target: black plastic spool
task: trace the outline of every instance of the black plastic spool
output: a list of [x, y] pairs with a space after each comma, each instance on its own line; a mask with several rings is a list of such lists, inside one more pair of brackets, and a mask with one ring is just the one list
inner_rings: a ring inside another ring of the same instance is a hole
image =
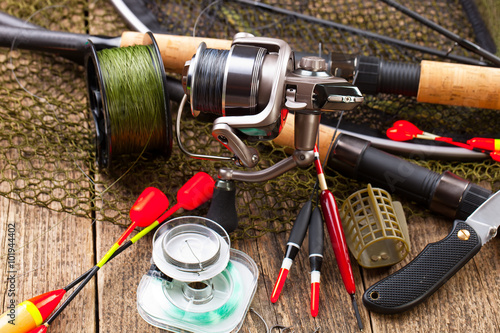
[[[87, 89], [90, 110], [94, 120], [96, 135], [96, 157], [99, 168], [102, 169], [110, 168], [113, 154], [112, 149], [111, 135], [113, 129], [110, 120], [109, 111], [106, 106], [107, 99], [102, 71], [97, 53], [98, 50], [90, 39], [87, 44], [85, 60]], [[149, 32], [145, 35], [149, 36], [150, 43], [146, 45], [153, 45], [153, 54], [157, 57], [162, 79], [164, 95], [165, 127], [166, 141], [159, 153], [168, 159], [171, 155], [173, 141], [172, 128], [172, 121], [170, 111], [170, 103], [167, 88], [167, 79], [160, 51], [152, 33]]]

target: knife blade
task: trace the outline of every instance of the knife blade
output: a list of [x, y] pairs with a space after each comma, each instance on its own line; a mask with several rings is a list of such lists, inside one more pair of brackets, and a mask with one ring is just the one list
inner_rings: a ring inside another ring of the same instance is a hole
[[455, 220], [451, 232], [442, 240], [427, 245], [417, 257], [400, 270], [376, 283], [367, 289], [363, 296], [363, 303], [368, 310], [379, 313], [390, 314], [404, 312], [419, 304], [431, 295], [449, 279], [472, 258], [481, 248], [485, 244], [495, 236], [500, 225], [500, 190], [491, 196], [468, 217], [465, 221]]

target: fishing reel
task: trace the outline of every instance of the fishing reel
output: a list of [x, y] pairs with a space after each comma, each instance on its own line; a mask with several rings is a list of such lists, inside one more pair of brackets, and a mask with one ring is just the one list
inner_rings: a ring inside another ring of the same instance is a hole
[[[211, 206], [206, 217], [219, 222], [229, 233], [237, 228], [238, 220], [235, 205], [235, 180], [250, 182], [261, 182], [274, 178], [297, 166], [305, 168], [314, 162], [314, 153], [321, 113], [342, 110], [352, 110], [364, 100], [359, 89], [341, 78], [328, 74], [325, 60], [319, 57], [303, 57], [296, 69], [294, 55], [288, 43], [278, 39], [257, 37], [247, 34], [237, 34], [229, 50], [209, 49], [202, 43], [191, 60], [186, 62], [183, 74], [183, 86], [186, 94], [179, 106], [176, 127], [177, 139], [180, 149], [191, 157], [214, 160], [231, 160], [247, 168], [254, 168], [259, 162], [258, 151], [244, 142], [271, 140], [277, 137], [283, 128], [289, 111], [295, 112], [294, 145], [295, 150], [292, 155], [265, 169], [255, 171], [224, 168], [219, 169]], [[212, 135], [234, 155], [229, 157], [193, 154], [183, 147], [180, 136], [181, 113], [188, 98], [192, 114], [196, 117], [202, 114], [214, 115]]]
[[[288, 44], [280, 39], [257, 37], [244, 33], [236, 35], [229, 50], [208, 49], [203, 42], [191, 60], [186, 62], [182, 80], [186, 96], [180, 106], [177, 121], [177, 139], [182, 150], [191, 157], [218, 160], [233, 160], [238, 164], [248, 168], [255, 167], [259, 161], [258, 151], [243, 142], [271, 140], [278, 136], [285, 122], [289, 111], [294, 111], [296, 115], [295, 142], [295, 151], [293, 155], [269, 168], [259, 171], [240, 171], [223, 168], [219, 170], [219, 178], [227, 180], [264, 181], [275, 177], [297, 166], [308, 167], [313, 161], [313, 150], [316, 139], [321, 112], [328, 112], [342, 110], [352, 110], [362, 102], [363, 98], [359, 90], [344, 79], [330, 75], [327, 71], [325, 60], [318, 57], [303, 57], [296, 69], [294, 55]], [[213, 123], [212, 135], [235, 156], [226, 157], [192, 154], [184, 148], [180, 140], [180, 123], [182, 108], [189, 97], [192, 115], [211, 114], [217, 116]]]

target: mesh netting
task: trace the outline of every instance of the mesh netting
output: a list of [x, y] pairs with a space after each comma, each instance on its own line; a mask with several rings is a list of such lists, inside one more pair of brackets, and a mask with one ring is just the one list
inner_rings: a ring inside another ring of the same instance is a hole
[[[128, 210], [145, 186], [159, 187], [174, 201], [176, 190], [199, 169], [215, 176], [221, 164], [191, 159], [183, 155], [175, 144], [172, 156], [169, 160], [147, 153], [141, 156], [120, 156], [114, 160], [113, 170], [97, 170], [95, 162], [94, 125], [87, 109], [84, 69], [66, 60], [54, 56], [19, 50], [10, 52], [6, 49], [0, 56], [0, 143], [0, 194], [9, 198], [91, 218], [95, 217], [112, 223], [129, 225]], [[210, 6], [211, 1], [153, 1], [148, 6], [157, 16], [165, 32], [192, 36], [195, 21], [199, 17], [195, 35], [230, 39], [236, 32], [245, 31], [256, 35], [285, 39], [295, 51], [317, 52], [320, 41], [324, 51], [336, 51], [376, 56], [389, 60], [413, 62], [437, 58], [365, 37], [359, 34], [233, 2], [222, 1]], [[364, 105], [355, 111], [344, 115], [344, 119], [377, 130], [384, 130], [400, 119], [407, 119], [423, 129], [438, 134], [453, 135], [457, 140], [474, 136], [500, 137], [498, 127], [499, 111], [421, 104], [408, 97], [381, 95], [374, 97], [367, 96]], [[315, 180], [313, 169], [296, 169], [265, 183], [236, 183], [240, 225], [234, 237], [256, 237], [266, 232], [288, 230], [302, 203], [307, 200]], [[433, 31], [377, 1], [341, 0], [332, 4], [325, 1], [290, 1], [286, 0], [267, 3], [315, 17], [445, 51], [454, 44]], [[27, 3], [9, 0], [0, 4], [0, 9], [23, 19], [33, 16], [30, 21], [47, 29], [116, 36], [126, 29], [124, 22], [108, 2], [68, 1], [54, 7], [50, 1], [31, 1]], [[473, 40], [472, 32], [458, 1], [406, 1], [406, 5], [463, 37]], [[493, 161], [473, 162], [417, 161], [437, 172], [450, 170], [475, 182], [485, 181], [498, 188], [499, 168]], [[224, 154], [223, 148], [211, 138], [211, 125], [188, 118], [182, 122], [184, 140], [199, 152], [213, 151], [217, 154]], [[344, 198], [364, 185], [338, 175], [331, 169], [327, 182], [341, 204]], [[259, 168], [267, 167], [288, 156], [282, 148], [264, 141], [255, 145], [261, 153]], [[459, 47], [454, 47], [453, 54], [475, 57]], [[209, 206], [205, 206], [192, 213], [204, 216]], [[409, 205], [408, 213], [414, 214], [423, 210]]]

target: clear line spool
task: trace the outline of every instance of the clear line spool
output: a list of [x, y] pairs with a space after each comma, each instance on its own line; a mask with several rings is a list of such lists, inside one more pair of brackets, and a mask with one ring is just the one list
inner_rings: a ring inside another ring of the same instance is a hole
[[137, 308], [141, 317], [151, 325], [177, 333], [191, 332], [196, 333], [218, 333], [237, 332], [241, 327], [256, 290], [258, 278], [258, 267], [250, 257], [241, 251], [230, 249], [230, 239], [225, 230], [215, 222], [203, 217], [191, 216], [184, 216], [169, 221], [158, 229], [153, 240], [153, 262], [155, 267], [143, 276], [137, 290]]
[[[97, 50], [91, 41], [88, 42], [87, 52], [85, 61], [88, 97], [90, 110], [94, 120], [96, 132], [96, 153], [97, 163], [100, 168], [110, 168], [114, 156], [125, 154], [137, 154], [147, 151], [155, 151], [169, 159], [172, 148], [172, 125], [167, 87], [166, 76], [160, 52], [152, 33], [148, 33], [144, 36], [149, 39], [144, 45], [102, 50]], [[155, 73], [154, 87], [138, 84], [134, 79], [140, 76], [145, 77], [144, 73], [134, 69], [145, 65], [143, 58], [130, 56], [122, 65], [124, 70], [114, 74], [114, 78], [125, 85], [135, 96], [120, 96], [120, 101], [110, 98], [112, 87], [115, 82], [110, 79], [110, 74], [103, 70], [103, 60], [99, 58], [102, 52], [111, 52], [116, 55], [120, 55], [130, 48], [146, 48], [149, 55], [146, 59], [149, 64], [148, 71]], [[148, 108], [143, 106], [152, 104], [148, 93], [152, 88], [160, 91], [157, 97], [157, 108]]]
[[410, 251], [410, 246], [407, 226], [402, 205], [398, 202], [392, 200], [388, 192], [379, 188], [373, 188], [369, 183], [367, 188], [356, 192], [349, 196], [341, 207], [340, 214], [348, 246], [351, 252], [361, 266], [367, 268], [383, 267], [393, 265], [404, 259]]

